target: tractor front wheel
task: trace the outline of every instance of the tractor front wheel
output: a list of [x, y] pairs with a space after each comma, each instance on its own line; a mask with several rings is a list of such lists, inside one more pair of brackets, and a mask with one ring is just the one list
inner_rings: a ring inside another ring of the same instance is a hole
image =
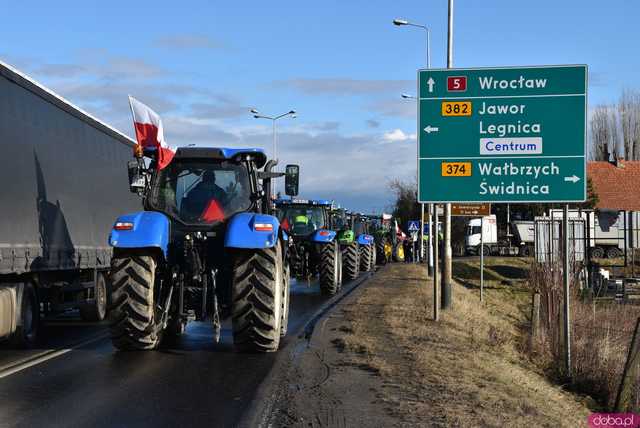
[[360, 254], [360, 270], [364, 272], [369, 272], [372, 268], [372, 261], [373, 263], [372, 254], [373, 252], [370, 244], [368, 245], [363, 245], [359, 248], [361, 249]]
[[145, 350], [157, 348], [161, 338], [161, 329], [159, 325], [159, 317], [155, 310], [154, 290], [155, 286], [157, 261], [152, 255], [135, 252], [121, 252], [112, 258], [111, 269], [111, 298], [112, 306], [109, 314], [111, 339], [114, 346], [122, 350]]
[[234, 255], [234, 264], [232, 284], [232, 323], [234, 344], [238, 350], [246, 352], [275, 352], [278, 348], [282, 332], [282, 322], [287, 319], [288, 305], [284, 303], [286, 284], [281, 245], [279, 240], [275, 247], [263, 249], [237, 250]]

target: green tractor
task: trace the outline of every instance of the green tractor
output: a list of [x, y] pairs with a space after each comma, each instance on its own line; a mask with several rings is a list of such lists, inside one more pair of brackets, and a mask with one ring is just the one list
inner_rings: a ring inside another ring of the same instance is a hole
[[343, 274], [348, 280], [352, 280], [356, 279], [361, 271], [368, 271], [372, 270], [375, 264], [374, 237], [368, 234], [368, 225], [366, 220], [363, 216], [349, 212], [342, 208], [338, 208], [333, 210], [331, 214], [334, 228], [337, 232], [337, 240], [340, 246], [342, 256]]
[[403, 233], [398, 231], [397, 222], [392, 215], [386, 214], [382, 214], [382, 216], [377, 216], [370, 219], [374, 230], [374, 238], [375, 242], [377, 263], [380, 265], [384, 265], [392, 261], [400, 262], [404, 262]]

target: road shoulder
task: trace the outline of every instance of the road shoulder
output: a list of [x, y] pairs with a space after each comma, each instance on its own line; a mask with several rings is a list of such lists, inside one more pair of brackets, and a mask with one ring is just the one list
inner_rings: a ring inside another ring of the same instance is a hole
[[490, 295], [486, 306], [480, 305], [474, 292], [458, 285], [454, 287], [454, 311], [445, 313], [438, 324], [431, 320], [431, 294], [423, 267], [415, 265], [395, 264], [381, 271], [319, 321], [308, 343], [300, 347], [287, 373], [272, 421], [274, 426], [579, 426], [585, 423], [589, 410], [583, 400], [548, 382], [519, 352], [518, 325], [523, 321], [517, 307], [495, 306]]

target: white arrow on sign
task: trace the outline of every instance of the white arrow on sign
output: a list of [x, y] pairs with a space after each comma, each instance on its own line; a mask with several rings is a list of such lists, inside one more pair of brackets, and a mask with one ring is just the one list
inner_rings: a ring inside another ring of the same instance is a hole
[[425, 132], [429, 134], [429, 133], [434, 132], [438, 132], [439, 130], [439, 128], [437, 127], [433, 127], [429, 125], [427, 125], [424, 129]]
[[430, 77], [427, 82], [428, 88], [429, 93], [432, 93], [433, 91], [434, 86], [435, 82], [432, 77]]
[[578, 182], [580, 179], [580, 177], [579, 177], [575, 175], [568, 177], [564, 177], [564, 181], [570, 181], [574, 183]]

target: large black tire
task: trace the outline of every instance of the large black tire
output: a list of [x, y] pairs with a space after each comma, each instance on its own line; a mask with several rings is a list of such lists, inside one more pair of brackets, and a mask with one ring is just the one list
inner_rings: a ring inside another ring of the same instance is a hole
[[82, 319], [86, 321], [97, 322], [104, 320], [106, 316], [107, 308], [107, 291], [105, 275], [101, 272], [98, 272], [96, 276], [96, 281], [94, 285], [93, 296], [94, 297], [93, 302], [80, 306], [80, 314]]
[[34, 346], [37, 342], [40, 323], [40, 307], [37, 292], [33, 284], [26, 282], [23, 286], [22, 296], [20, 304], [20, 322], [10, 339], [10, 344], [17, 348], [29, 348]]
[[343, 272], [344, 278], [348, 281], [356, 280], [359, 275], [360, 269], [360, 261], [359, 246], [357, 242], [352, 242], [351, 244], [343, 246], [341, 249], [342, 256]]
[[369, 272], [372, 268], [372, 253], [373, 253], [371, 245], [361, 245], [360, 248], [360, 270], [364, 272]]
[[283, 289], [282, 310], [281, 333], [281, 337], [286, 336], [288, 328], [289, 305], [290, 299], [290, 268], [288, 264], [286, 264], [284, 272], [284, 285]]
[[236, 349], [243, 352], [275, 352], [278, 348], [282, 332], [282, 321], [286, 317], [282, 310], [288, 311], [288, 304], [285, 308], [283, 304], [284, 290], [286, 286], [281, 244], [279, 240], [274, 247], [264, 249], [238, 250], [234, 255], [234, 269], [232, 283], [232, 316], [233, 338]]
[[327, 295], [334, 295], [339, 289], [341, 282], [341, 266], [339, 258], [338, 246], [336, 241], [320, 245], [320, 261], [319, 272], [321, 293]]
[[109, 314], [111, 341], [115, 347], [122, 350], [147, 350], [157, 348], [161, 340], [162, 332], [158, 325], [160, 320], [155, 306], [155, 286], [157, 262], [153, 255], [122, 252], [112, 258], [111, 269], [111, 306]]
[[387, 258], [385, 254], [385, 248], [384, 250], [386, 240], [384, 239], [380, 239], [376, 244], [376, 255], [377, 263], [380, 265], [385, 265], [387, 262]]
[[377, 251], [373, 242], [371, 245], [370, 243], [371, 251], [371, 270], [374, 270], [377, 263]]

